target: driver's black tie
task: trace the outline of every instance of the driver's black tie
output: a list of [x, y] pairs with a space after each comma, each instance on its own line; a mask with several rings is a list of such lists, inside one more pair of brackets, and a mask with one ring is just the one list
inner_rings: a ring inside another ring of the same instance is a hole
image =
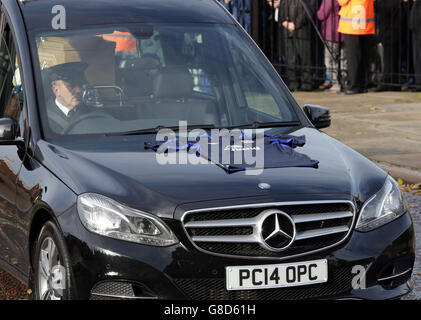
[[70, 110], [67, 115], [68, 119], [70, 119], [74, 117], [77, 111], [76, 109], [78, 108], [74, 108]]

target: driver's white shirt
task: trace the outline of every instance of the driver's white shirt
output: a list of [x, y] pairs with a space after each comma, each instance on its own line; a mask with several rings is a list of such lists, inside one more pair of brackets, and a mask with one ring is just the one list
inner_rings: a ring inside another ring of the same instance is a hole
[[57, 106], [66, 116], [67, 117], [69, 112], [72, 111], [63, 105], [56, 99], [55, 102]]

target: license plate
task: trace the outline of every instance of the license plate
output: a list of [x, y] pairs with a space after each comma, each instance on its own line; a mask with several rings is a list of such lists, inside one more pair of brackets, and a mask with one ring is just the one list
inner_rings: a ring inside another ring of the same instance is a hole
[[236, 266], [226, 267], [226, 282], [227, 290], [245, 290], [256, 289], [275, 288], [299, 286], [327, 282], [328, 278], [328, 273], [327, 260], [321, 260], [295, 263], [285, 264], [280, 264], [253, 266]]

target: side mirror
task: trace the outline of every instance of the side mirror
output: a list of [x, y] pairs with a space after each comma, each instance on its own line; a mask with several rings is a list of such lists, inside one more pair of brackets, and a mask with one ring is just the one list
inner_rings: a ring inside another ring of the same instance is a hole
[[13, 119], [9, 118], [1, 118], [0, 121], [0, 145], [13, 145], [17, 144], [16, 138], [17, 134], [17, 125], [15, 121]]
[[303, 108], [307, 116], [313, 124], [317, 129], [326, 128], [330, 126], [331, 124], [331, 119], [329, 109], [319, 106], [306, 104]]

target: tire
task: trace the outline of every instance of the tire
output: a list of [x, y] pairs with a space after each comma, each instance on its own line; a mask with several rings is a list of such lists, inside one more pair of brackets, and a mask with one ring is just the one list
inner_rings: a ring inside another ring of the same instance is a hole
[[57, 226], [51, 221], [47, 221], [42, 228], [35, 244], [35, 249], [33, 253], [31, 278], [30, 282], [33, 289], [31, 298], [35, 300], [68, 300], [75, 299], [73, 284], [73, 275], [71, 271], [70, 262], [63, 236]]

